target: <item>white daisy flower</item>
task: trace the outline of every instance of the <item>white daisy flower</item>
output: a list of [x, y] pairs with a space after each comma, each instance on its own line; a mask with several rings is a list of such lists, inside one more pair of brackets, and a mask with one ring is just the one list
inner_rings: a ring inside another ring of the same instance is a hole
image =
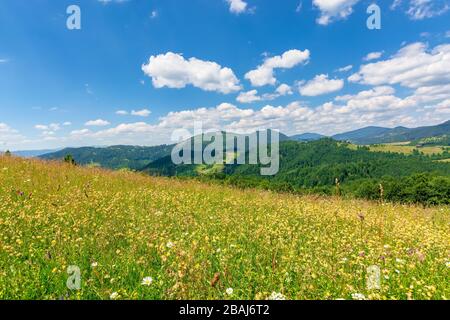
[[152, 277], [147, 277], [143, 278], [141, 285], [148, 286], [150, 286], [151, 285], [153, 281]]

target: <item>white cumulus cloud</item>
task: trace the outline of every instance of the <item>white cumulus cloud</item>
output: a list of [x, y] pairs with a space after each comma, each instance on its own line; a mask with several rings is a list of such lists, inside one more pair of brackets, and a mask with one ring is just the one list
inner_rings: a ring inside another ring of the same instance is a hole
[[238, 14], [240, 14], [246, 12], [248, 5], [245, 1], [241, 0], [226, 0], [229, 5], [229, 9], [231, 13]]
[[317, 23], [321, 25], [327, 25], [336, 20], [344, 19], [348, 17], [353, 11], [353, 6], [358, 3], [359, 0], [313, 0], [313, 5], [319, 9], [321, 13], [320, 17], [317, 19]]
[[258, 95], [258, 91], [256, 90], [251, 90], [247, 92], [241, 92], [237, 98], [237, 101], [243, 103], [252, 103], [257, 101], [261, 101], [261, 97], [259, 96]]
[[47, 125], [39, 124], [35, 125], [35, 129], [43, 131], [57, 131], [61, 129], [61, 125], [58, 123], [52, 123]]
[[308, 50], [301, 51], [301, 50], [294, 49], [285, 52], [280, 56], [276, 56], [266, 59], [263, 64], [257, 67], [257, 69], [249, 71], [244, 77], [249, 80], [253, 86], [259, 87], [267, 85], [275, 85], [277, 80], [274, 75], [274, 69], [290, 69], [300, 64], [304, 64], [308, 62], [310, 57], [310, 51]]
[[362, 66], [358, 72], [349, 77], [349, 81], [376, 86], [386, 84], [390, 85], [399, 84], [405, 87], [412, 88], [418, 88], [422, 86], [426, 86], [444, 84], [450, 82], [450, 44], [439, 45], [430, 51], [424, 43], [415, 43], [404, 47], [400, 50], [392, 57], [386, 60], [368, 64]]
[[341, 79], [329, 79], [327, 74], [316, 75], [315, 78], [300, 86], [299, 91], [301, 95], [306, 96], [317, 96], [334, 92], [341, 90], [344, 86], [344, 81]]
[[147, 109], [143, 109], [141, 110], [136, 111], [134, 110], [131, 111], [131, 115], [136, 116], [144, 117], [148, 117], [151, 113], [151, 111]]
[[238, 79], [230, 68], [222, 67], [217, 63], [209, 61], [205, 61], [195, 58], [185, 59], [183, 55], [169, 52], [155, 56], [151, 56], [147, 64], [142, 65], [142, 69], [145, 74], [152, 78], [153, 87], [160, 88], [166, 87], [171, 88], [185, 88], [188, 84], [206, 91], [214, 91], [226, 94], [237, 91], [241, 89]]
[[277, 93], [282, 96], [288, 95], [292, 95], [293, 93], [292, 89], [289, 85], [285, 84], [281, 84], [276, 90]]
[[85, 126], [100, 126], [98, 127], [110, 125], [110, 122], [107, 121], [102, 119], [99, 119], [95, 120], [86, 121]]

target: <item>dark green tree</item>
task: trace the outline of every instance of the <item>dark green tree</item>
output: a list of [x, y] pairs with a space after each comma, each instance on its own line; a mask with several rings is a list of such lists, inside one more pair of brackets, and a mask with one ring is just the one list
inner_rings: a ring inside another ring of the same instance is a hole
[[64, 159], [64, 162], [67, 163], [71, 164], [72, 165], [76, 165], [76, 164], [75, 160], [71, 154], [67, 154]]

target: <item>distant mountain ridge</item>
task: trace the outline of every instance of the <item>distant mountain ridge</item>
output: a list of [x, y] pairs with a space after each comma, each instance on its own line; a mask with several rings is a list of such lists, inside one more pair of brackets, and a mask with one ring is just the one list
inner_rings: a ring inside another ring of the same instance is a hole
[[398, 127], [394, 128], [372, 127], [367, 127], [360, 129], [332, 136], [333, 139], [343, 141], [348, 141], [356, 144], [365, 145], [413, 141], [428, 138], [446, 135], [450, 135], [450, 120], [438, 125], [414, 128]]
[[[129, 168], [135, 170], [139, 170], [146, 167], [153, 162], [170, 156], [174, 145], [151, 146], [153, 147], [135, 146], [88, 147], [76, 148], [68, 148], [45, 154], [27, 155], [23, 154], [19, 156], [39, 156], [40, 158], [52, 160], [63, 159], [67, 154], [71, 154], [77, 163], [84, 165], [96, 165], [112, 169]], [[339, 141], [349, 142], [360, 145], [365, 145], [411, 141], [413, 143], [421, 143], [422, 140], [431, 141], [441, 141], [448, 143], [450, 135], [450, 120], [439, 125], [415, 128], [407, 128], [403, 127], [389, 128], [371, 126], [329, 137], [316, 133], [306, 133], [290, 136], [280, 133], [280, 142], [290, 141], [303, 142], [312, 142], [328, 138]], [[237, 136], [243, 136], [238, 134], [233, 134]]]
[[61, 150], [62, 149], [44, 149], [40, 150], [26, 150], [12, 151], [12, 154], [19, 157], [30, 158], [37, 157], [41, 156], [45, 154], [57, 152]]
[[290, 139], [290, 140], [307, 142], [310, 141], [314, 141], [326, 138], [326, 136], [320, 134], [314, 133], [302, 133], [304, 134], [300, 134], [289, 137]]

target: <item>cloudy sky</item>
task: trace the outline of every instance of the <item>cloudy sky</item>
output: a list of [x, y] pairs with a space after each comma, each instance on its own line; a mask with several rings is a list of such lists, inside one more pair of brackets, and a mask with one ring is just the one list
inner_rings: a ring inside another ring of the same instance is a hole
[[[288, 134], [311, 132], [333, 134], [370, 125], [411, 127], [437, 124], [450, 119], [450, 0], [282, 0], [69, 0], [2, 0], [0, 4], [0, 149], [22, 150], [70, 146], [123, 144], [152, 145], [170, 142], [171, 133], [178, 128], [192, 128], [195, 121], [201, 121], [205, 129], [247, 132], [270, 127]], [[375, 2], [381, 7], [382, 30], [369, 30], [366, 25], [368, 7]], [[75, 4], [81, 8], [81, 30], [70, 30], [66, 27], [67, 7]]]

